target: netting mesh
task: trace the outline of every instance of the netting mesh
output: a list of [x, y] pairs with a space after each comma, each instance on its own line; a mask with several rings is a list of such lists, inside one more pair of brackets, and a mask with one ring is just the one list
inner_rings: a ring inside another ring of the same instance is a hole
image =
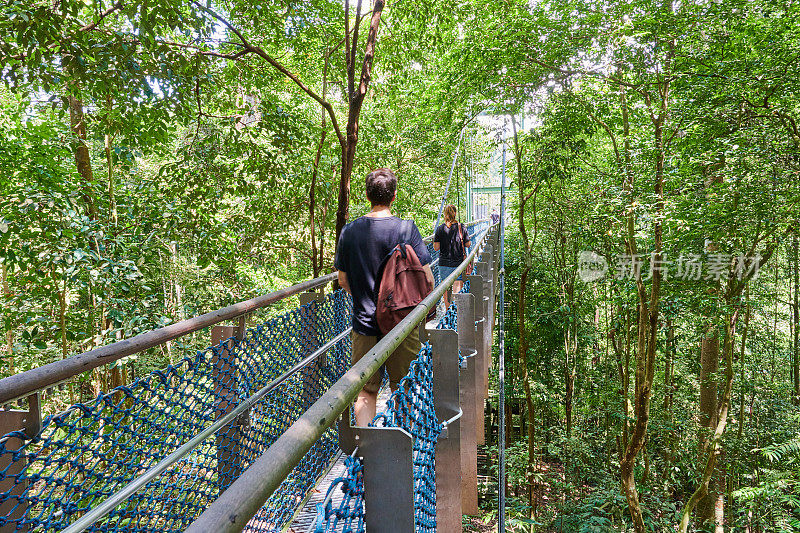
[[[425, 343], [407, 374], [386, 404], [386, 411], [377, 415], [371, 425], [382, 427], [401, 427], [413, 437], [413, 463], [415, 532], [436, 532], [435, 447], [436, 441], [442, 428], [442, 422], [437, 420], [434, 409], [432, 352], [430, 344]], [[318, 507], [315, 523], [315, 532], [359, 533], [365, 531], [364, 514], [364, 490], [361, 472], [364, 464], [356, 457], [348, 457], [345, 462], [345, 475], [334, 480], [329, 488], [325, 504]], [[457, 330], [457, 306], [453, 302], [437, 322], [437, 328]], [[480, 223], [469, 228], [472, 241], [476, 242], [475, 236], [488, 229], [488, 223]], [[337, 505], [332, 504], [331, 493], [338, 490], [342, 492], [343, 497]], [[460, 292], [469, 292], [470, 283], [466, 280]]]
[[[0, 529], [59, 531], [141, 474], [295, 364], [348, 327], [352, 304], [348, 294], [339, 291], [247, 330], [243, 340], [230, 339], [135, 381], [43, 421], [42, 429], [33, 440], [18, 431], [0, 438]], [[243, 470], [267, 449], [285, 429], [348, 369], [350, 356], [349, 336], [344, 337], [334, 348], [270, 392], [234, 422], [205, 441], [90, 529], [94, 531], [183, 531]], [[250, 531], [271, 531], [284, 525], [338, 450], [335, 431], [331, 429], [315, 444], [249, 525]]]

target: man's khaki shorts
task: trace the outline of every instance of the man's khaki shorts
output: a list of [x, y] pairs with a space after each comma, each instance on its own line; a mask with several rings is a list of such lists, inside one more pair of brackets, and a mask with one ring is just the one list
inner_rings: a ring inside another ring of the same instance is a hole
[[[417, 356], [421, 347], [419, 339], [419, 330], [415, 328], [387, 359], [383, 366], [387, 371], [392, 391], [396, 388], [400, 380], [408, 373], [411, 363]], [[380, 339], [376, 336], [366, 336], [353, 331], [351, 335], [352, 347], [352, 357], [351, 362], [354, 364], [362, 358]], [[368, 392], [375, 393], [379, 392], [382, 376], [380, 369], [365, 383], [363, 389]]]

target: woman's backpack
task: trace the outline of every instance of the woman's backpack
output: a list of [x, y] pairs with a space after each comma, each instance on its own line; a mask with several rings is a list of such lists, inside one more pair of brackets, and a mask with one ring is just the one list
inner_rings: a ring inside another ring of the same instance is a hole
[[[376, 304], [376, 317], [380, 331], [385, 335], [408, 315], [433, 289], [433, 285], [429, 282], [422, 265], [412, 246], [407, 243], [410, 239], [411, 221], [404, 221], [401, 232], [402, 238], [400, 243], [396, 245], [383, 261], [378, 271], [378, 280]], [[435, 317], [435, 307], [429, 312], [428, 319]]]

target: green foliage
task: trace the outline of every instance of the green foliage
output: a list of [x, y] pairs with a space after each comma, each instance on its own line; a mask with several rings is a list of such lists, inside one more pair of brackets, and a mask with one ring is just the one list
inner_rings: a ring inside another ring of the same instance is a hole
[[[734, 295], [736, 277], [664, 280], [658, 300], [655, 370], [646, 441], [635, 470], [647, 526], [654, 531], [671, 530], [700, 478], [699, 428], [700, 343], [715, 326], [725, 347], [724, 322], [734, 318], [731, 403], [721, 457], [732, 493], [725, 516], [731, 529], [798, 530], [798, 427], [791, 372], [799, 356], [792, 329], [797, 259], [792, 246], [800, 199], [800, 74], [796, 56], [800, 44], [799, 5], [775, 0], [664, 3], [642, 0], [459, 2], [449, 5], [423, 0], [389, 3], [381, 20], [376, 59], [358, 130], [358, 148], [351, 187], [351, 218], [367, 211], [363, 175], [381, 165], [395, 168], [401, 182], [395, 211], [430, 232], [459, 133], [467, 131], [448, 200], [457, 204], [467, 171], [487, 167], [497, 139], [479, 125], [479, 113], [514, 114], [517, 138], [507, 135], [511, 191], [506, 249], [508, 397], [514, 419], [509, 450], [510, 526], [518, 530], [625, 531], [632, 527], [626, 501], [619, 494], [619, 460], [634, 421], [638, 288], [632, 277], [614, 278], [614, 260], [633, 243], [645, 258], [656, 248], [655, 221], [662, 222], [664, 254], [669, 262], [691, 253], [707, 264], [714, 254], [774, 253], [743, 294]], [[0, 90], [0, 254], [4, 273], [2, 325], [11, 350], [0, 373], [4, 376], [297, 282], [331, 266], [342, 149], [329, 119], [314, 99], [263, 56], [268, 56], [329, 102], [343, 129], [347, 110], [343, 3], [330, 0], [202, 3], [178, 1], [110, 4], [67, 2], [9, 2], [1, 8], [0, 49], [4, 88]], [[208, 342], [198, 334], [120, 364], [138, 373], [157, 368]], [[586, 283], [579, 278], [578, 252], [591, 249], [612, 264], [606, 278]], [[533, 511], [526, 497], [528, 480], [554, 491]], [[664, 149], [664, 198], [653, 189], [658, 149]], [[78, 387], [84, 398], [112, 379], [93, 375]], [[529, 464], [527, 400], [533, 405], [534, 466]], [[86, 144], [93, 177], [77, 170], [76, 153]], [[726, 368], [710, 373], [721, 400]], [[78, 108], [84, 114], [85, 140], [73, 130]], [[663, 101], [662, 144], [656, 147], [656, 119]]]

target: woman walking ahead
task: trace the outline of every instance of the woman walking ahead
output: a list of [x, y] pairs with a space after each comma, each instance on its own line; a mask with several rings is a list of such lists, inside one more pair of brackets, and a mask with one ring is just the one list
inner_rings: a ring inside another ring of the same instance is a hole
[[[457, 221], [457, 211], [455, 205], [447, 205], [444, 210], [444, 216], [445, 222], [436, 229], [433, 244], [434, 250], [439, 250], [439, 270], [442, 282], [454, 272], [455, 268], [459, 266], [466, 257], [466, 249], [471, 245], [466, 227]], [[452, 286], [453, 293], [459, 292], [463, 286], [462, 275], [459, 276]], [[445, 307], [449, 306], [449, 290], [444, 295]]]

